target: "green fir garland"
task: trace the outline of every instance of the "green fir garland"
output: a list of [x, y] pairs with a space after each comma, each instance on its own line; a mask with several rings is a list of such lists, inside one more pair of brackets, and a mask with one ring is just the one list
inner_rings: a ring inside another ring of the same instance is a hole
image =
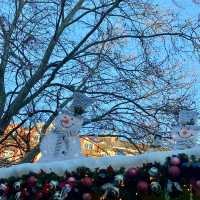
[[65, 175], [61, 177], [54, 173], [47, 173], [43, 171], [39, 173], [31, 173], [18, 178], [14, 177], [11, 177], [7, 179], [0, 179], [0, 198], [4, 200], [65, 200], [63, 199], [70, 200], [200, 200], [200, 161], [193, 156], [189, 158], [184, 154], [176, 156], [168, 157], [163, 165], [159, 163], [148, 163], [139, 168], [135, 168], [133, 167], [126, 170], [123, 168], [115, 170], [110, 166], [106, 169], [97, 169], [93, 171], [87, 168], [83, 167], [78, 168], [74, 171], [70, 172], [66, 171]]

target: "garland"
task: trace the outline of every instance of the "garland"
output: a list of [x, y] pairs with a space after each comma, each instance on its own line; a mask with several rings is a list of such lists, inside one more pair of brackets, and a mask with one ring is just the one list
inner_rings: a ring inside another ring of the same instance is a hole
[[200, 160], [195, 158], [195, 156], [188, 157], [186, 154], [180, 154], [177, 156], [167, 157], [165, 164], [155, 163], [142, 164], [144, 165], [139, 168], [132, 167], [126, 170], [122, 168], [115, 170], [110, 166], [105, 169], [100, 169], [91, 170], [85, 167], [80, 167], [75, 170], [70, 172], [66, 171], [64, 176], [61, 177], [54, 173], [49, 173], [42, 171], [38, 173], [30, 173], [17, 178], [18, 177], [8, 177], [10, 178], [0, 180], [0, 199], [5, 200], [87, 200], [175, 200], [200, 200]]

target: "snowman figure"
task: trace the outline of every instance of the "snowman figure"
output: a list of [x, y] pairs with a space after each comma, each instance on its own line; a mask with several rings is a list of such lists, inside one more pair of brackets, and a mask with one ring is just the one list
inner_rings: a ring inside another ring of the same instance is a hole
[[61, 110], [55, 120], [55, 129], [50, 133], [45, 136], [44, 137], [40, 145], [40, 148], [42, 155], [40, 162], [53, 161], [69, 159], [78, 158], [82, 157], [81, 153], [79, 133], [83, 123], [83, 117], [80, 115], [83, 113], [87, 106], [91, 104], [91, 99], [81, 94], [75, 94], [74, 97], [73, 102], [69, 109], [70, 110], [63, 109], [65, 110]]
[[173, 148], [178, 149], [182, 149], [191, 148], [195, 146], [196, 146], [197, 136], [200, 129], [200, 127], [196, 125], [198, 116], [196, 112], [184, 110], [179, 113], [179, 125], [174, 128], [172, 137], [174, 142], [174, 144]]

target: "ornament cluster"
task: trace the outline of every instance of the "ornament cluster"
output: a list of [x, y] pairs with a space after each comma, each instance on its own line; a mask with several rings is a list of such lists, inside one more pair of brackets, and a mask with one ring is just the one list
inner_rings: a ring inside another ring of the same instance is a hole
[[0, 199], [5, 200], [84, 200], [174, 200], [172, 199], [181, 200], [200, 200], [200, 161], [193, 156], [188, 158], [184, 153], [177, 156], [168, 157], [163, 165], [159, 163], [148, 163], [139, 168], [133, 167], [126, 169], [122, 168], [115, 171], [110, 165], [108, 168], [104, 169], [99, 168], [94, 171], [84, 167], [77, 168], [76, 171], [69, 172], [67, 171], [64, 176], [60, 177], [54, 173], [47, 173], [43, 171], [39, 173], [31, 173], [18, 178], [14, 177], [0, 180]]

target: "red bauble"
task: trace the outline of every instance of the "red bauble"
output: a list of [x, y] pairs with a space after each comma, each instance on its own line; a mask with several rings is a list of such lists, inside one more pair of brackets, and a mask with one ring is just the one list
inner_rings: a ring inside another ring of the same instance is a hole
[[30, 197], [30, 193], [28, 192], [27, 188], [23, 188], [21, 192], [20, 198], [21, 197], [23, 199], [25, 199], [29, 197]]
[[113, 173], [114, 171], [113, 167], [111, 165], [107, 167], [107, 172], [109, 173]]
[[35, 199], [38, 200], [42, 200], [43, 198], [43, 193], [40, 191], [35, 194]]
[[171, 157], [170, 164], [176, 166], [180, 164], [181, 162], [179, 158], [177, 157]]
[[137, 185], [137, 191], [141, 193], [147, 193], [148, 191], [148, 187], [149, 189], [148, 183], [145, 181], [139, 181]]
[[89, 193], [85, 193], [82, 195], [82, 199], [85, 200], [92, 200], [92, 195]]
[[43, 186], [42, 191], [44, 195], [48, 195], [51, 189], [51, 185], [47, 182], [44, 184], [44, 188]]
[[27, 180], [27, 185], [30, 187], [35, 187], [37, 182], [37, 178], [34, 176], [30, 176]]
[[81, 179], [81, 183], [85, 186], [87, 187], [91, 187], [93, 184], [93, 179], [89, 177], [83, 177], [85, 178]]
[[170, 175], [173, 179], [174, 178], [178, 177], [181, 173], [181, 171], [179, 167], [175, 166], [170, 166], [172, 167], [169, 167], [168, 171], [169, 177]]
[[136, 168], [130, 168], [126, 171], [125, 176], [128, 178], [136, 177], [139, 173], [139, 170]]
[[75, 178], [73, 177], [69, 177], [67, 180], [67, 182], [71, 187], [75, 187], [77, 182]]

